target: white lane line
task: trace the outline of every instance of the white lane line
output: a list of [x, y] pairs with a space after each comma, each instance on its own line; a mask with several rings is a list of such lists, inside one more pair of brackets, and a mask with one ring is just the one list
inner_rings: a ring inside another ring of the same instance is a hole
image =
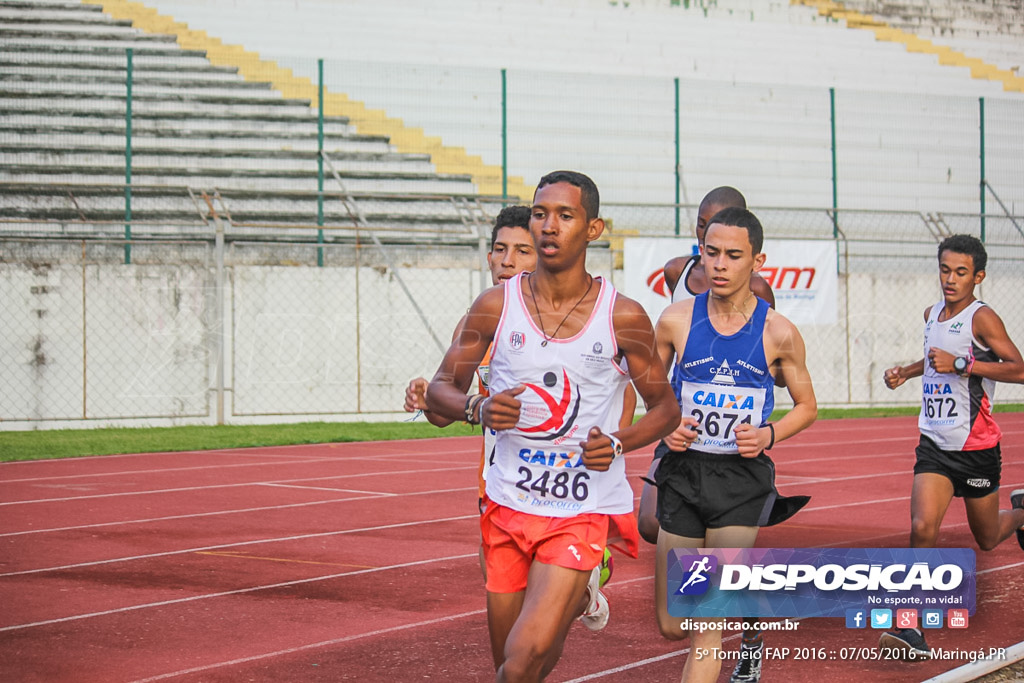
[[830, 466], [835, 466], [837, 461], [846, 462], [854, 460], [869, 460], [898, 458], [903, 457], [909, 462], [913, 462], [914, 454], [914, 450], [901, 450], [901, 451], [843, 456], [838, 459], [824, 459], [820, 457], [809, 457], [795, 460], [783, 459], [775, 461], [776, 466], [788, 467], [789, 465], [816, 464]]
[[[265, 457], [271, 451], [278, 449], [284, 450], [303, 448], [311, 448], [317, 450], [324, 447], [333, 448], [340, 447], [345, 448], [350, 447], [354, 450], [360, 450], [360, 444], [392, 444], [396, 447], [401, 446], [411, 448], [426, 441], [472, 439], [480, 436], [438, 437], [430, 439], [401, 439], [385, 441], [345, 442], [326, 442], [311, 444], [286, 444], [274, 446], [254, 446], [230, 448], [203, 449], [179, 451], [167, 451], [78, 456], [71, 458], [57, 458], [37, 460], [20, 460], [3, 463], [4, 467], [54, 466], [74, 462], [108, 461], [116, 459], [147, 458], [166, 456], [201, 455], [213, 453], [229, 455], [251, 455]], [[423, 455], [423, 447], [399, 454], [404, 455]], [[479, 452], [472, 449], [465, 452]], [[290, 457], [311, 457], [299, 455]], [[268, 455], [275, 456], [274, 452]]]
[[[906, 538], [910, 532], [909, 528], [902, 531], [859, 539], [853, 539], [861, 544], [848, 547], [876, 547], [873, 542], [896, 538]], [[943, 524], [941, 528], [943, 530], [955, 529], [970, 526], [967, 521], [958, 523]], [[847, 540], [833, 543], [819, 545], [813, 547], [829, 548], [827, 547], [847, 546], [851, 541]], [[984, 571], [997, 571], [1008, 568], [1020, 566], [1024, 563], [1017, 563], [989, 569]], [[1012, 543], [1012, 537], [1003, 542], [1008, 542]]]
[[147, 469], [143, 470], [132, 470], [40, 477], [18, 479], [0, 480], [0, 485], [53, 481], [89, 479], [103, 477], [110, 477], [148, 475], [171, 473], [181, 473], [208, 470], [222, 470], [256, 467], [266, 467], [278, 465], [309, 464], [328, 462], [336, 462], [332, 459], [320, 458], [309, 458], [305, 460], [291, 460], [272, 462], [263, 462], [189, 466], [189, 467]]
[[[891, 477], [908, 475], [912, 475], [913, 471], [903, 470], [894, 471], [871, 474], [829, 478], [824, 477], [815, 479], [811, 478], [795, 477], [790, 477], [783, 475], [778, 475], [777, 479], [787, 480], [787, 484], [790, 479], [798, 479], [801, 481], [794, 481], [795, 484], [822, 484], [839, 483], [858, 480], [881, 477]], [[1019, 484], [1002, 482], [999, 488], [1008, 489], [1012, 489], [1021, 485]]]
[[[332, 646], [365, 638], [443, 623], [486, 614], [486, 609], [481, 609], [419, 622], [397, 626], [331, 640], [318, 642], [289, 648], [186, 669], [136, 680], [131, 683], [148, 683], [240, 664], [248, 663], [296, 653], [308, 650]], [[617, 585], [652, 580], [654, 576], [648, 576], [615, 583]], [[657, 659], [662, 659], [687, 652], [688, 650], [663, 656]], [[731, 639], [741, 634], [727, 638]]]
[[458, 614], [392, 627], [344, 637], [285, 649], [191, 668], [136, 680], [131, 683], [148, 683], [206, 671], [227, 666], [242, 664], [319, 648], [327, 647], [370, 637], [419, 628], [485, 614], [487, 610], [476, 610]]
[[[805, 477], [792, 483], [800, 485], [807, 484], [821, 484], [840, 483], [853, 480], [874, 478], [881, 477], [891, 477], [912, 474], [907, 470], [901, 470], [897, 471], [860, 475], [853, 475], [846, 477]], [[777, 473], [777, 480], [789, 481], [790, 477]]]
[[171, 600], [136, 605], [36, 622], [0, 627], [0, 632], [19, 630], [53, 624], [71, 622], [95, 617], [192, 602], [209, 599], [324, 581], [345, 577], [411, 567], [427, 564], [478, 557], [478, 553], [474, 553], [435, 558], [381, 567], [354, 570], [327, 575], [252, 587], [193, 596]]
[[[843, 440], [843, 446], [855, 446], [861, 444], [884, 443], [897, 443], [905, 441], [916, 443], [921, 438], [915, 426], [913, 433], [894, 435], [880, 438]], [[788, 440], [784, 442], [786, 449], [814, 447], [820, 448], [835, 449], [837, 442], [835, 438], [830, 436], [829, 440], [808, 442]], [[1002, 432], [1004, 437], [1009, 436], [1024, 434], [1024, 431], [1008, 429]], [[825, 425], [829, 421], [823, 421], [817, 424]], [[863, 427], [857, 431], [863, 432]]]
[[4, 573], [0, 574], [0, 578], [6, 577], [38, 574], [77, 568], [95, 566], [178, 555], [236, 547], [319, 538], [390, 529], [404, 528], [425, 524], [441, 523], [471, 519], [479, 519], [479, 513], [426, 520], [422, 520], [369, 527], [262, 539], [256, 539], [231, 543], [197, 547], [163, 552], [116, 558], [58, 566], [40, 568]]
[[[908, 495], [890, 498], [867, 500], [862, 500], [845, 503], [823, 506], [817, 506], [804, 508], [801, 512], [809, 512], [835, 509], [849, 507], [855, 507], [863, 505], [873, 505], [883, 503], [897, 502], [909, 500], [911, 496]], [[1013, 489], [1024, 485], [1020, 483], [1002, 483], [1001, 488]], [[836, 482], [845, 481], [848, 479], [857, 479], [863, 477], [852, 477], [825, 481]]]
[[473, 464], [453, 467], [392, 471], [379, 471], [366, 473], [311, 477], [306, 477], [294, 479], [259, 481], [189, 487], [122, 492], [58, 498], [25, 500], [21, 501], [0, 502], [0, 507], [8, 506], [58, 502], [68, 502], [104, 498], [185, 492], [245, 487], [270, 483], [283, 484], [302, 482], [315, 482], [342, 479], [362, 478], [457, 471], [469, 469], [476, 470], [479, 465]]
[[[225, 470], [243, 468], [299, 465], [323, 463], [339, 463], [392, 460], [402, 457], [422, 457], [423, 452], [406, 454], [382, 454], [378, 456], [369, 456], [347, 457], [343, 460], [318, 456], [301, 456], [279, 461], [224, 464], [198, 465], [183, 467], [164, 467], [160, 468], [60, 475], [14, 479], [0, 479], [0, 485], [53, 481], [89, 479], [93, 478], [182, 473], [206, 470]], [[479, 450], [470, 450], [460, 451], [448, 450], [444, 455], [479, 454]]]
[[[384, 497], [391, 497], [397, 494], [374, 494], [368, 495], [279, 505], [216, 511], [159, 517], [97, 523], [71, 526], [0, 533], [0, 538], [36, 534], [77, 530], [135, 524], [143, 524], [167, 521], [259, 512], [289, 509], [376, 499]], [[449, 489], [438, 489], [400, 494], [404, 496], [431, 495], [436, 494], [460, 492], [469, 490], [476, 491], [476, 486]]]
[[[157, 468], [29, 477], [18, 479], [0, 479], [0, 485], [15, 483], [27, 483], [31, 482], [147, 474], [186, 472], [196, 470], [221, 469], [278, 465], [296, 465], [325, 462], [336, 463], [343, 462], [392, 460], [402, 458], [421, 458], [424, 454], [423, 450], [408, 452], [390, 452], [367, 455], [350, 455], [329, 457], [325, 454], [288, 456], [283, 454], [269, 453], [265, 454], [229, 451], [222, 449], [212, 449], [208, 451], [198, 451], [163, 453], [150, 453], [49, 459], [51, 460], [15, 461], [2, 463], [3, 467], [0, 472], [6, 473], [6, 469], [11, 465], [22, 464], [47, 464], [55, 462], [59, 463], [72, 464], [84, 459], [99, 458], [112, 459], [129, 455], [148, 456], [176, 456], [185, 454], [202, 455], [214, 454], [235, 457], [279, 457], [288, 459], [279, 461], [188, 466], [184, 467], [161, 467]], [[466, 449], [445, 449], [444, 456], [453, 456], [479, 454], [479, 447]], [[331, 444], [311, 444], [315, 446], [328, 446]]]
[[359, 494], [364, 494], [369, 497], [392, 497], [408, 494], [403, 494], [375, 491], [369, 491], [354, 489], [349, 489], [325, 487], [320, 487], [304, 485], [279, 484], [275, 483], [259, 483], [258, 486], [304, 490], [312, 490], [338, 492], [343, 492]]
[[854, 507], [864, 505], [873, 505], [878, 504], [904, 501], [909, 500], [910, 495], [899, 497], [861, 501], [823, 506], [807, 507], [801, 512], [809, 512], [838, 509], [848, 507]]
[[[569, 680], [564, 683], [580, 683], [635, 669], [684, 655], [690, 653], [690, 647], [686, 647], [680, 650], [622, 665]], [[722, 643], [729, 642], [741, 637], [743, 633], [736, 633], [736, 634], [722, 638]]]
[[1021, 567], [1024, 567], [1024, 562], [1019, 562], [1008, 565], [999, 566], [975, 572], [979, 575]]

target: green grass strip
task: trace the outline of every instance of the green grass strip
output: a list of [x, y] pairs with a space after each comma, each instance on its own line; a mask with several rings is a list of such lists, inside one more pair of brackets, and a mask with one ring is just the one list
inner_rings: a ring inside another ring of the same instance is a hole
[[[457, 423], [443, 429], [436, 428], [422, 420], [415, 422], [365, 422], [343, 423], [311, 422], [306, 423], [244, 426], [191, 426], [156, 428], [59, 429], [11, 432], [0, 431], [0, 462], [128, 453], [167, 452], [270, 446], [431, 438], [442, 436], [466, 436], [480, 433], [478, 429], [463, 423]], [[917, 415], [917, 407], [884, 407], [882, 408], [820, 408], [818, 419], [891, 417]], [[996, 407], [995, 412], [1023, 412], [1024, 404], [1009, 404]], [[772, 416], [773, 421], [779, 419], [785, 411], [776, 411]]]
[[441, 436], [463, 436], [481, 433], [465, 423], [457, 423], [441, 429], [423, 421], [412, 423], [366, 423], [328, 423], [322, 422], [245, 426], [189, 426], [158, 428], [118, 428], [42, 430], [21, 432], [0, 432], [0, 462], [128, 453], [168, 452], [287, 445], [431, 438]]

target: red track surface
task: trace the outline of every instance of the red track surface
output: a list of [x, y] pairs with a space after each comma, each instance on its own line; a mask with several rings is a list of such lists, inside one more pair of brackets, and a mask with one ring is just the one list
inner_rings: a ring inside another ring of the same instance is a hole
[[[410, 681], [415, 680], [484, 681], [492, 678], [479, 567], [475, 475], [479, 441], [470, 438], [99, 457], [0, 465], [0, 681]], [[759, 547], [903, 547], [907, 542], [916, 421], [903, 419], [825, 421], [773, 450], [780, 491], [813, 495], [810, 505], [788, 523], [761, 531]], [[598, 635], [574, 626], [552, 681], [678, 681], [687, 646], [660, 637], [653, 618], [653, 547], [645, 546], [639, 561], [617, 556], [613, 580], [605, 589], [612, 605], [612, 622]], [[993, 552], [978, 554], [978, 609], [966, 631], [929, 631], [931, 646], [964, 651], [1011, 645], [1024, 640], [1024, 555], [1012, 537]], [[766, 661], [763, 681], [920, 681], [965, 662], [796, 661]], [[876, 645], [878, 632], [847, 630], [842, 619], [809, 619], [794, 632], [768, 633], [769, 646], [838, 648]], [[1004, 433], [1002, 503], [1006, 507], [1010, 490], [1024, 486], [1024, 414], [998, 415]], [[943, 546], [975, 548], [960, 501], [953, 500], [940, 541]], [[632, 476], [646, 472], [651, 449], [627, 456]], [[721, 680], [727, 680], [731, 664], [724, 664]]]

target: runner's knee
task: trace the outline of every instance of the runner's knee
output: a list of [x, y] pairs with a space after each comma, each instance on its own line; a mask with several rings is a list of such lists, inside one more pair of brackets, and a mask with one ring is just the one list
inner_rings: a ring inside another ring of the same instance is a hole
[[653, 512], [649, 513], [641, 508], [638, 518], [638, 531], [642, 538], [650, 544], [657, 544], [658, 534], [660, 526]]
[[514, 646], [506, 648], [505, 659], [501, 666], [502, 680], [511, 681], [535, 681], [539, 679], [548, 657], [548, 652], [533, 640], [526, 642], [518, 643]]
[[682, 629], [680, 620], [671, 616], [658, 614], [658, 623], [659, 629], [663, 637], [669, 640], [681, 640], [685, 639], [689, 636], [689, 632]]
[[938, 535], [940, 525], [927, 518], [912, 518], [912, 538], [914, 546], [930, 545], [934, 545]]
[[981, 535], [975, 534], [975, 539], [978, 544], [980, 550], [985, 551], [990, 551], [994, 549], [999, 545], [1000, 539], [993, 535], [985, 533], [987, 534]]

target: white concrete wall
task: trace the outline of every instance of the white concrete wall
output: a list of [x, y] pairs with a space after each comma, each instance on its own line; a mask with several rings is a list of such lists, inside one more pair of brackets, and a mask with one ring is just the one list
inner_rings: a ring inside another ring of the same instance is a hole
[[[215, 280], [210, 269], [196, 266], [105, 265], [36, 267], [23, 263], [0, 265], [0, 429], [117, 424], [209, 424], [214, 422], [217, 333]], [[224, 292], [227, 423], [399, 418], [404, 386], [411, 377], [433, 374], [442, 354], [391, 272], [376, 268], [232, 266]], [[922, 244], [871, 270], [857, 268], [840, 278], [838, 324], [801, 326], [818, 400], [822, 405], [915, 404], [919, 401], [919, 381], [891, 393], [882, 384], [883, 369], [921, 358], [922, 311], [939, 297], [932, 245]], [[402, 268], [401, 273], [443, 344], [479, 289], [479, 273], [471, 268]], [[1023, 255], [1016, 249], [1003, 252], [989, 264], [989, 278], [978, 293], [1002, 315], [1012, 339], [1024, 344], [1024, 276], [1019, 267]], [[1024, 385], [999, 385], [996, 402], [1024, 402]], [[592, 270], [608, 275], [608, 252], [591, 252]], [[777, 391], [778, 406], [787, 406], [785, 391]]]

